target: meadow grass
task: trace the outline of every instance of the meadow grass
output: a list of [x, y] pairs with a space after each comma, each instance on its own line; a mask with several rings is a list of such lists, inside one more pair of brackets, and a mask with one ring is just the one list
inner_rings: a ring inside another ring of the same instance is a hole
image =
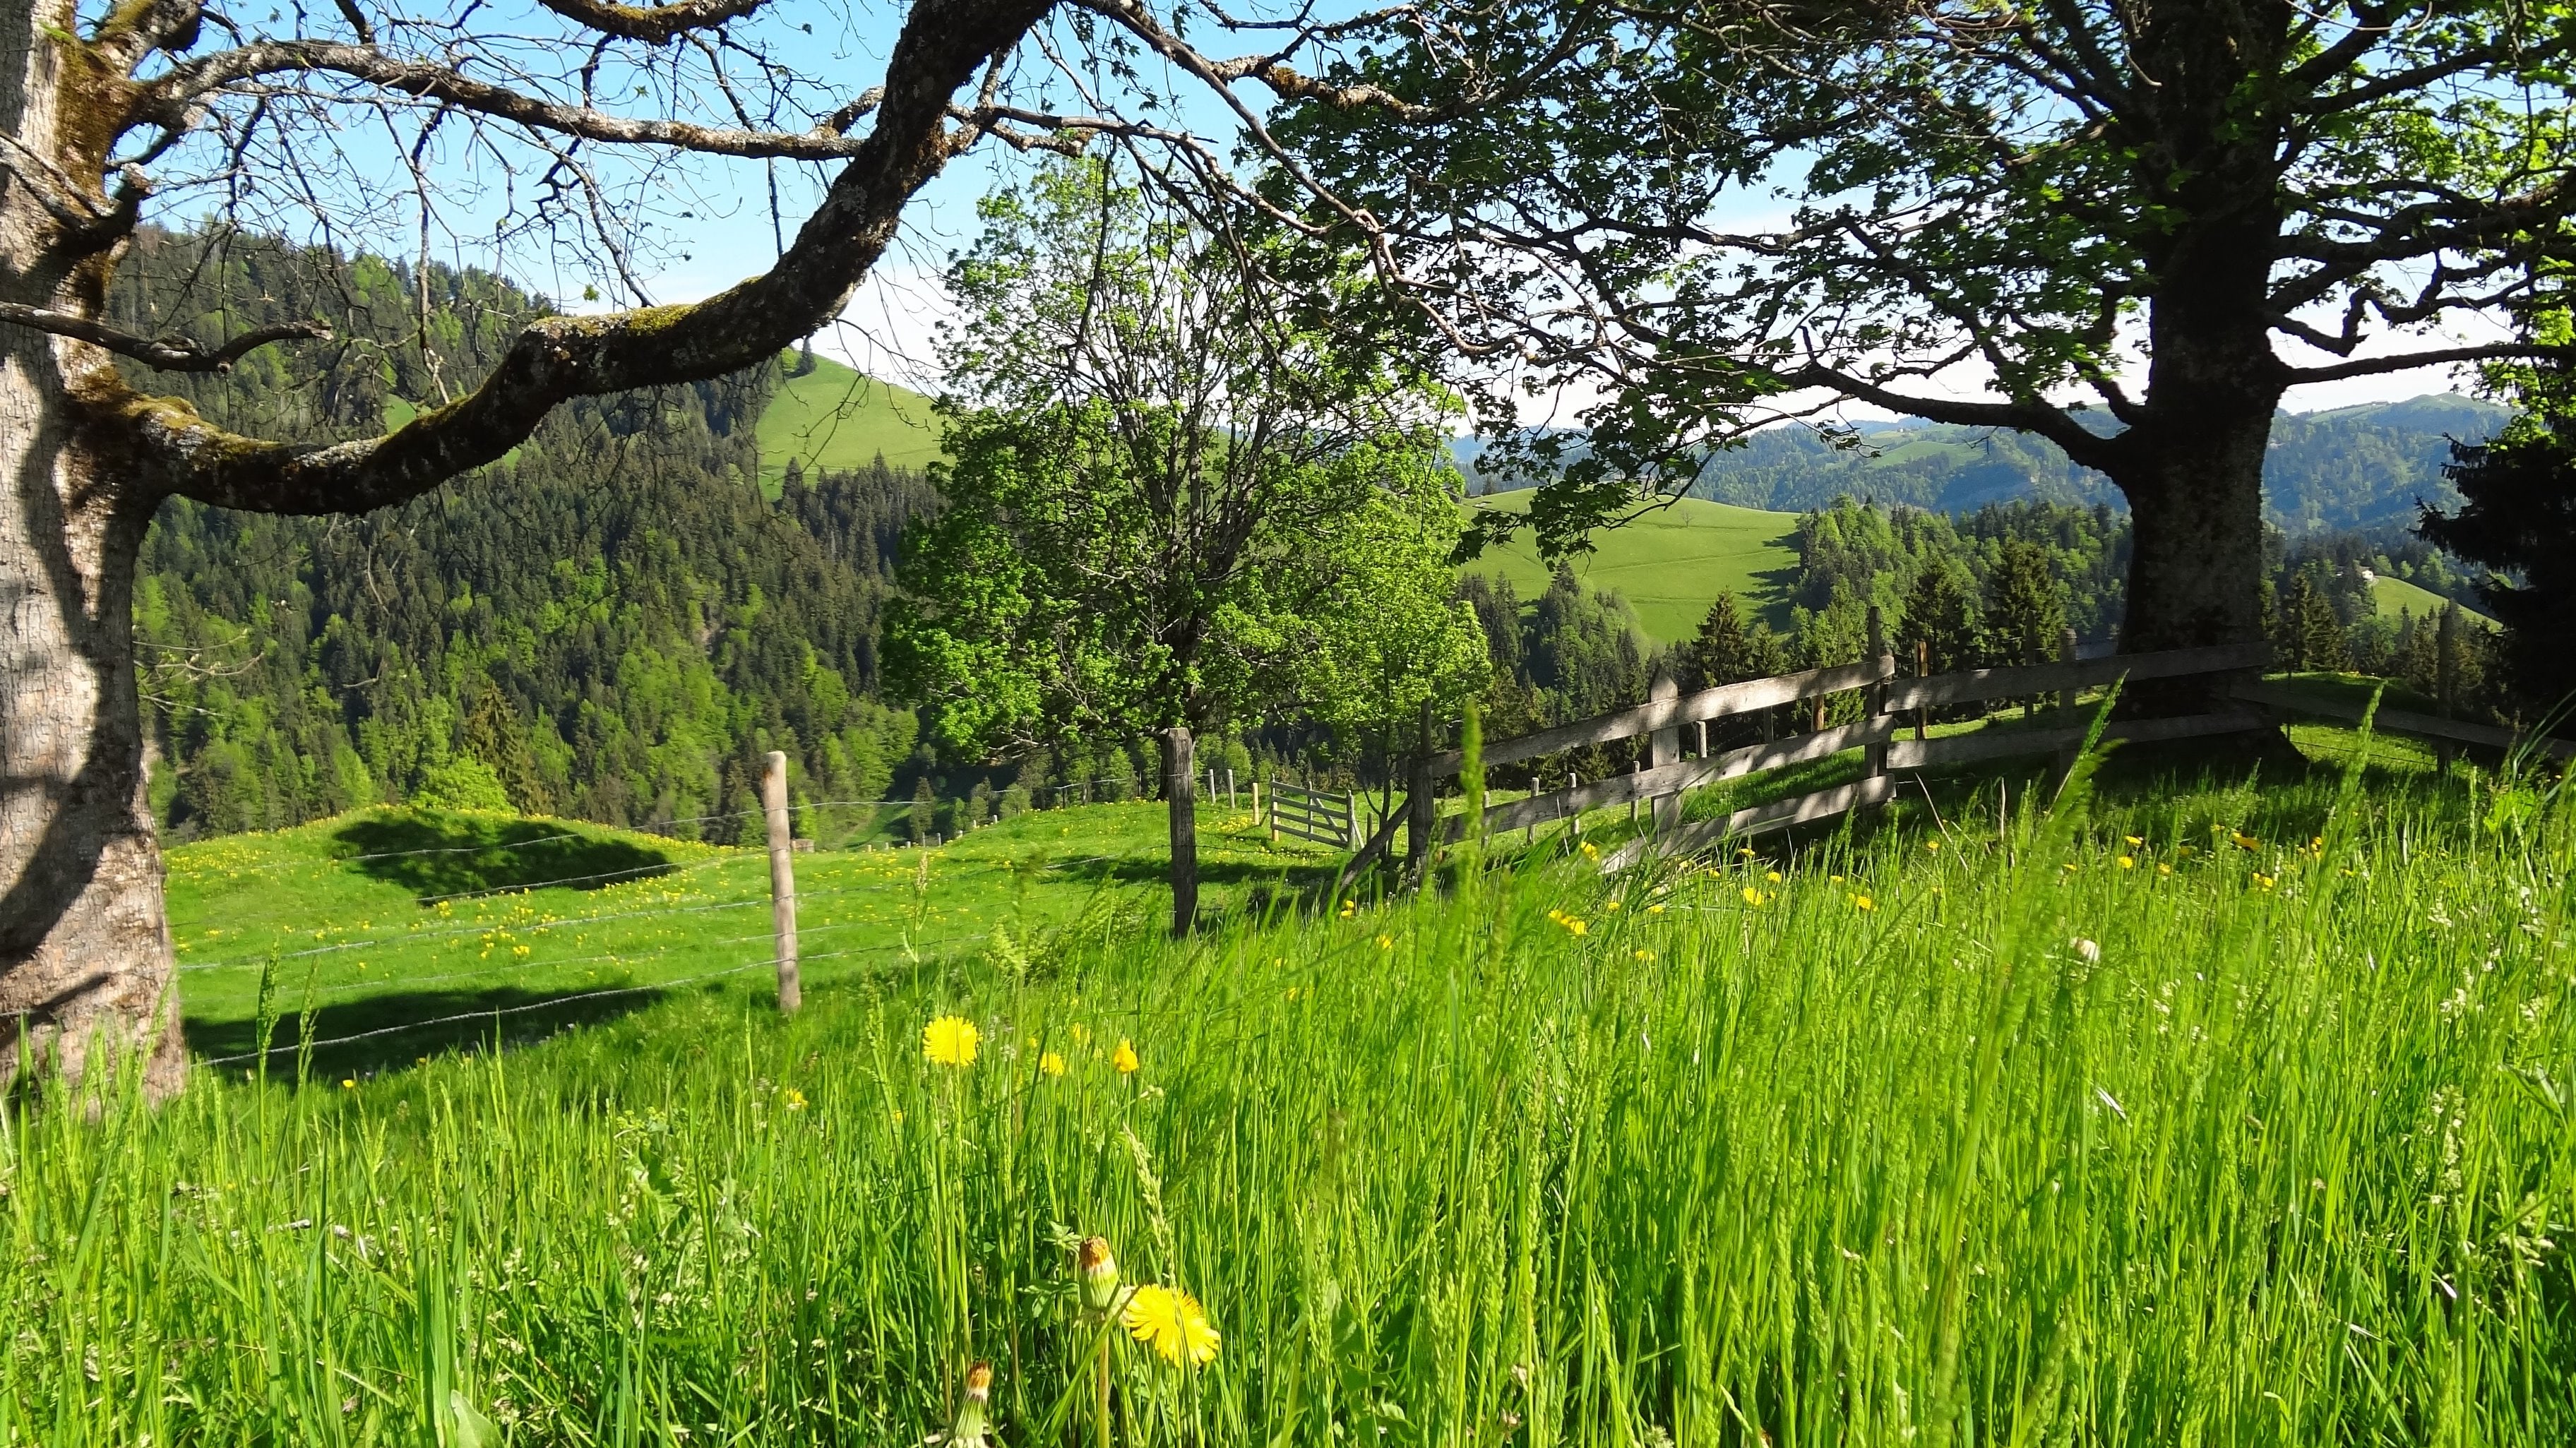
[[[1194, 1293], [1224, 1340], [1205, 1367], [1185, 1371], [1113, 1331], [1118, 1444], [2565, 1443], [2576, 1431], [2576, 1336], [2566, 1242], [2576, 1182], [2565, 823], [2523, 792], [2463, 796], [2358, 772], [2257, 787], [2135, 788], [2039, 816], [2019, 807], [1602, 881], [1579, 852], [1455, 869], [1440, 892], [1309, 915], [1243, 910], [1186, 945], [1159, 940], [1147, 910], [1061, 913], [940, 958], [894, 955], [815, 990], [792, 1021], [734, 977], [518, 1052], [452, 1055], [365, 1081], [205, 1078], [169, 1105], [19, 1097], [0, 1149], [0, 1440], [34, 1443], [917, 1443], [948, 1426], [968, 1363], [992, 1362], [997, 1436], [1016, 1446], [1097, 1442], [1089, 1364], [1103, 1333], [1074, 1301], [1072, 1239], [1101, 1234], [1135, 1281]], [[950, 1016], [979, 1030], [971, 1065], [925, 1060], [925, 1026]]]

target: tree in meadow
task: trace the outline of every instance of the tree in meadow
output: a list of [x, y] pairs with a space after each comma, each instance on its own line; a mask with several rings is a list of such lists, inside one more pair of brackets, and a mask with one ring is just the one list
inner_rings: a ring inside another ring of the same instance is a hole
[[1444, 629], [1481, 659], [1481, 643], [1445, 572], [1427, 594], [1419, 585], [1456, 543], [1455, 499], [1437, 398], [1350, 337], [1332, 289], [1281, 284], [1269, 245], [1192, 209], [1192, 197], [1125, 179], [1106, 161], [1057, 164], [983, 203], [985, 229], [948, 278], [963, 315], [946, 342], [950, 463], [934, 473], [945, 511], [909, 538], [885, 642], [890, 679], [929, 710], [932, 730], [953, 750], [992, 757], [1082, 736], [1152, 736], [1161, 744], [1176, 934], [1192, 928], [1197, 896], [1194, 739], [1226, 720], [1289, 704], [1327, 715], [1353, 705], [1332, 690], [1346, 686], [1408, 707], [1456, 677]]
[[[1277, 194], [1303, 194], [1315, 227], [1371, 236], [1391, 283], [1420, 310], [1425, 338], [1477, 380], [1489, 468], [1519, 460], [1544, 483], [1527, 512], [1481, 515], [1495, 534], [1534, 522], [1543, 548], [1577, 548], [1585, 531], [1698, 479], [1710, 449], [1836, 397], [1919, 418], [2035, 434], [2120, 488], [2135, 524], [2121, 645], [2139, 651], [2259, 641], [2263, 464], [2278, 405], [2291, 387], [2548, 350], [2561, 340], [2528, 335], [2459, 343], [2444, 325], [2511, 302], [2576, 254], [2576, 147], [2568, 143], [2576, 30], [2561, 10], [2506, 1], [2194, 0], [1761, 6], [1711, 0], [1648, 7], [1603, 0], [1438, 0], [1377, 12], [1320, 73], [1368, 102], [1290, 100], [1264, 134], [1287, 159]], [[1598, 396], [1573, 429], [1523, 427], [1518, 399], [1554, 387]]]
[[2317, 585], [2313, 567], [2296, 569], [2283, 596], [2279, 612], [2280, 639], [2276, 642], [2280, 656], [2293, 670], [2340, 670], [2347, 665], [2343, 626], [2326, 591]]

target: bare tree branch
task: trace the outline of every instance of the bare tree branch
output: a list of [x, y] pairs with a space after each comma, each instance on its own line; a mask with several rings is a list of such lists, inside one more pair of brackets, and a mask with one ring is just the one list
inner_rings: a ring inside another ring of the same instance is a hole
[[77, 315], [42, 309], [0, 300], [0, 321], [85, 341], [162, 370], [190, 372], [226, 372], [242, 355], [275, 342], [300, 339], [329, 340], [333, 335], [331, 327], [317, 322], [292, 323], [253, 329], [211, 350], [181, 338], [146, 339]]
[[538, 0], [549, 11], [607, 35], [654, 44], [666, 43], [688, 31], [715, 27], [753, 14], [768, 0], [684, 0], [677, 4], [649, 8], [597, 0]]

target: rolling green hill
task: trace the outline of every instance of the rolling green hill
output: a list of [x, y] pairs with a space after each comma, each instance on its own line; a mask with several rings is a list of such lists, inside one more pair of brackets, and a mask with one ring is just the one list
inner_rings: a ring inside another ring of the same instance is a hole
[[756, 424], [763, 487], [773, 492], [791, 456], [807, 469], [848, 470], [864, 467], [881, 454], [889, 466], [918, 469], [940, 455], [938, 426], [929, 397], [873, 378], [838, 362], [816, 356], [811, 372], [786, 378]]
[[[2403, 612], [2421, 619], [2436, 616], [2449, 601], [2407, 580], [2382, 575], [2374, 579], [2371, 590], [2380, 616], [2393, 619]], [[2485, 614], [2462, 605], [2463, 619], [2491, 626], [2494, 621]]]
[[[1685, 498], [1666, 509], [1594, 535], [1596, 551], [1572, 564], [1577, 575], [1595, 587], [1616, 589], [1635, 609], [1647, 635], [1660, 643], [1690, 638], [1719, 591], [1731, 591], [1778, 628], [1787, 626], [1786, 591], [1798, 562], [1794, 544], [1797, 515]], [[1525, 536], [1473, 566], [1508, 579], [1525, 600], [1545, 590], [1550, 573]], [[1524, 511], [1532, 494], [1520, 492], [1479, 498], [1478, 506]]]

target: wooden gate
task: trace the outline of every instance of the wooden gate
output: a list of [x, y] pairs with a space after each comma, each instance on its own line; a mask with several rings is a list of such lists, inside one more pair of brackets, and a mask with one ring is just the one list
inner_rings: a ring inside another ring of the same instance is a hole
[[1308, 789], [1284, 782], [1273, 782], [1268, 801], [1269, 825], [1273, 838], [1283, 834], [1340, 849], [1359, 849], [1355, 796]]

